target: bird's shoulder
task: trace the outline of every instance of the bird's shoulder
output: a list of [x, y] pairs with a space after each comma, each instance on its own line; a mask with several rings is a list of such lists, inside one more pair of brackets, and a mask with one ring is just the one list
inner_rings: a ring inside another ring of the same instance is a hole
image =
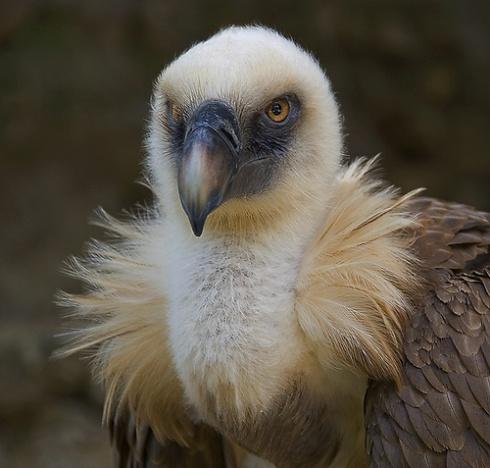
[[478, 270], [490, 264], [490, 255], [489, 251], [490, 239], [490, 213], [479, 211], [467, 205], [439, 200], [427, 197], [419, 197], [409, 202], [409, 209], [417, 216], [418, 226], [415, 232], [415, 241], [413, 247], [424, 268], [424, 273], [433, 283], [435, 279], [434, 273], [446, 270], [454, 272]]
[[490, 465], [490, 215], [461, 204], [445, 202], [429, 198], [419, 198], [410, 202], [411, 209], [417, 214], [418, 220], [413, 249], [420, 262], [420, 278], [422, 293], [413, 299], [414, 307], [404, 328], [402, 380], [398, 390], [392, 383], [372, 382], [366, 400], [368, 448], [372, 466], [464, 466], [481, 467]]

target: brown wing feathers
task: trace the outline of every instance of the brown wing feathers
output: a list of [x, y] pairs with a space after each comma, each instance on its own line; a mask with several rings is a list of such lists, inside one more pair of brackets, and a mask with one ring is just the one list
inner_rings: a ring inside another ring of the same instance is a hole
[[404, 347], [403, 380], [399, 392], [391, 384], [377, 383], [370, 386], [366, 400], [368, 449], [372, 466], [412, 467], [490, 467], [490, 263], [488, 257], [490, 238], [490, 220], [488, 215], [459, 204], [450, 204], [428, 199], [420, 199], [412, 202], [412, 209], [420, 214], [421, 228], [414, 246], [424, 268], [423, 275], [427, 281], [428, 291], [415, 309], [405, 330]]
[[185, 447], [174, 441], [169, 440], [163, 441], [158, 440], [149, 426], [136, 423], [132, 413], [126, 410], [122, 410], [110, 420], [109, 426], [111, 441], [114, 448], [114, 466], [118, 468], [225, 468], [224, 444], [220, 435], [210, 428], [204, 425], [196, 426], [191, 446]]

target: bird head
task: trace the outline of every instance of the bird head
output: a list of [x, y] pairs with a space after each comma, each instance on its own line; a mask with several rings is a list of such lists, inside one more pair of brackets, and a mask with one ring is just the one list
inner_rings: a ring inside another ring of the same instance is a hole
[[299, 46], [272, 30], [259, 27], [231, 27], [192, 47], [164, 69], [155, 84], [148, 140], [148, 166], [157, 195], [168, 209], [175, 208], [176, 215], [186, 215], [195, 235], [200, 237], [206, 224], [206, 229], [234, 229], [259, 220], [272, 222], [298, 209], [313, 205], [312, 200], [324, 203], [338, 167], [342, 143], [338, 109], [327, 79], [317, 61]]

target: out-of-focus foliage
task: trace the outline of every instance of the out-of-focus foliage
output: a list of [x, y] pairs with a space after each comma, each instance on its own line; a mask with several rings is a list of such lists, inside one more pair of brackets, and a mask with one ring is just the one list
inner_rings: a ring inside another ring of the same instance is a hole
[[99, 429], [100, 396], [90, 383], [85, 364], [75, 359], [55, 363], [47, 358], [58, 343], [52, 336], [59, 327], [59, 312], [51, 303], [56, 288], [77, 289], [77, 285], [58, 274], [61, 262], [68, 254], [81, 252], [83, 242], [95, 233], [86, 223], [92, 209], [101, 204], [114, 214], [138, 201], [148, 200], [150, 195], [132, 181], [138, 176], [143, 153], [142, 140], [152, 82], [163, 65], [190, 45], [228, 24], [260, 23], [276, 27], [314, 52], [330, 77], [343, 112], [347, 154], [355, 156], [382, 153], [388, 179], [407, 190], [419, 186], [429, 187], [429, 194], [458, 200], [490, 209], [490, 1], [428, 0], [247, 1], [63, 0], [4, 0], [0, 5], [0, 204], [2, 217], [0, 267], [0, 467], [85, 467], [108, 466], [110, 459], [106, 434]]

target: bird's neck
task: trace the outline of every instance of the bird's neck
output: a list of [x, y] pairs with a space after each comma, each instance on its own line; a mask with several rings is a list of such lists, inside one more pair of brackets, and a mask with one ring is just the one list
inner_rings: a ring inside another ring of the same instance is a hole
[[[342, 401], [336, 404], [335, 411], [340, 415], [355, 413], [355, 418], [336, 417], [330, 421], [332, 426], [348, 421], [354, 428], [342, 426], [342, 430], [358, 431], [362, 400], [352, 389], [363, 390], [363, 383], [337, 372], [321, 379], [317, 360], [312, 356], [299, 327], [295, 309], [297, 277], [304, 251], [324, 217], [319, 209], [317, 213], [302, 211], [292, 212], [271, 230], [239, 236], [234, 233], [206, 233], [199, 239], [186, 232], [191, 229], [180, 223], [169, 223], [172, 232], [171, 256], [166, 267], [169, 277], [168, 329], [173, 360], [188, 401], [203, 420], [219, 427], [225, 433], [247, 446], [254, 447], [261, 442], [250, 435], [282, 427], [287, 434], [295, 429], [289, 424], [308, 411], [318, 415], [318, 424], [305, 429], [305, 439], [312, 437], [321, 429], [324, 420], [333, 411], [326, 401], [335, 400], [338, 388], [342, 389]], [[276, 414], [274, 408], [283, 408], [283, 399], [298, 392], [297, 405]], [[235, 434], [234, 421], [242, 421], [248, 429]], [[329, 211], [326, 202], [322, 210]], [[331, 435], [325, 433], [326, 442]], [[332, 387], [331, 379], [337, 383]]]
[[[200, 238], [194, 237], [185, 219], [173, 219], [166, 226], [171, 232], [165, 238], [172, 243], [164, 270], [168, 273], [169, 325], [171, 347], [176, 366], [190, 401], [199, 407], [212, 395], [225, 401], [227, 397], [221, 392], [226, 386], [226, 394], [240, 395], [241, 401], [234, 401], [239, 407], [264, 406], [290, 374], [306, 350], [294, 311], [296, 280], [303, 252], [316, 230], [320, 217], [311, 210], [292, 210], [264, 230], [242, 232], [206, 229]], [[329, 209], [324, 203], [323, 210]]]
[[[318, 415], [319, 425], [312, 424], [305, 437], [310, 438], [323, 427], [323, 420], [328, 417], [333, 428], [358, 434], [359, 430], [364, 380], [336, 370], [324, 374], [304, 339], [295, 310], [297, 279], [304, 253], [330, 210], [328, 199], [310, 201], [302, 207], [292, 204], [289, 211], [262, 230], [242, 232], [206, 229], [200, 238], [194, 237], [185, 219], [168, 218], [166, 241], [171, 243], [166, 250], [169, 254], [164, 270], [168, 276], [168, 330], [173, 361], [188, 400], [199, 416], [208, 423], [219, 426], [224, 433], [238, 440], [249, 432], [235, 434], [234, 420], [249, 424], [250, 432], [242, 442], [244, 446], [254, 447], [259, 441], [247, 436], [278, 427], [290, 432], [295, 429], [289, 423], [308, 411]], [[298, 393], [298, 405], [276, 414], [274, 408], [283, 408], [282, 398]], [[324, 433], [325, 442], [331, 435]], [[329, 404], [336, 400], [335, 409]]]

